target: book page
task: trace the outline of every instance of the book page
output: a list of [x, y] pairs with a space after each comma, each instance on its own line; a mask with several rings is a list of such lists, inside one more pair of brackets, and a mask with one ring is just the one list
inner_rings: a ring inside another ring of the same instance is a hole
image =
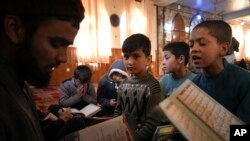
[[170, 120], [188, 140], [197, 141], [214, 141], [214, 140], [218, 141], [229, 140], [229, 131], [230, 125], [243, 124], [243, 122], [212, 98], [208, 95], [192, 82], [190, 80], [186, 80], [181, 86], [176, 89], [171, 96], [167, 98], [162, 102], [161, 101], [160, 106], [166, 115]]
[[72, 113], [79, 113], [84, 114], [82, 113], [78, 110], [79, 109], [74, 108], [72, 108], [70, 109]]
[[101, 107], [98, 106], [93, 104], [90, 104], [86, 106], [80, 110], [73, 108], [71, 108], [71, 112], [77, 114], [82, 114], [87, 118], [92, 116], [101, 110]]
[[91, 117], [92, 116], [101, 110], [101, 107], [98, 106], [93, 104], [90, 104], [86, 106], [82, 109], [79, 111], [85, 115], [85, 117]]
[[111, 119], [100, 123], [86, 128], [79, 131], [78, 130], [79, 136], [79, 141], [134, 141], [130, 130], [127, 124], [126, 120], [124, 116], [118, 116], [120, 117], [113, 118]]

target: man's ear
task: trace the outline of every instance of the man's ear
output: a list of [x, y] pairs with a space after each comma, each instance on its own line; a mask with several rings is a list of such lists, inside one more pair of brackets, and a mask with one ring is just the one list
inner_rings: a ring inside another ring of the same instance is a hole
[[228, 51], [230, 44], [229, 42], [224, 42], [226, 43], [223, 43], [219, 46], [221, 46], [220, 51], [220, 56], [225, 56], [228, 52]]
[[20, 19], [16, 16], [6, 16], [4, 19], [4, 28], [6, 33], [9, 38], [14, 44], [18, 44], [22, 43], [22, 42], [24, 38], [24, 28], [22, 23]]

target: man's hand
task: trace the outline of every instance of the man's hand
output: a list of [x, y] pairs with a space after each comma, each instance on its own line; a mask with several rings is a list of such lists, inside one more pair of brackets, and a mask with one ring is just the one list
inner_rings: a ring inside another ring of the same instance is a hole
[[71, 112], [70, 108], [62, 108], [64, 109], [60, 109], [58, 112], [59, 118], [63, 120], [65, 121], [63, 122], [66, 122], [71, 119], [73, 118], [73, 114]]

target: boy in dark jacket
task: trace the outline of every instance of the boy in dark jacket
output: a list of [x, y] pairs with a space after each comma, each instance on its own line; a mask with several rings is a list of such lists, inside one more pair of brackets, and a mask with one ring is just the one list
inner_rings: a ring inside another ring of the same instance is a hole
[[97, 98], [98, 102], [102, 107], [102, 112], [104, 115], [105, 116], [112, 116], [116, 105], [117, 97], [117, 89], [121, 81], [128, 77], [125, 66], [123, 60], [119, 59], [117, 60], [115, 60], [109, 69], [109, 71], [99, 80], [97, 92]]

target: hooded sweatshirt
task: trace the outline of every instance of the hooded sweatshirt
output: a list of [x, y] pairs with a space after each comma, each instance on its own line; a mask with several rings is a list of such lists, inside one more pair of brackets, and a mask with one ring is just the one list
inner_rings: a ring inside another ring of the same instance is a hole
[[102, 105], [104, 110], [108, 115], [112, 115], [115, 108], [116, 107], [111, 106], [110, 104], [110, 100], [113, 99], [117, 99], [117, 91], [115, 82], [111, 79], [111, 77], [112, 73], [117, 72], [118, 72], [125, 76], [128, 76], [125, 66], [122, 60], [120, 59], [117, 60], [116, 59], [110, 67], [107, 73], [103, 75], [99, 81], [97, 91], [97, 97], [98, 103]]

